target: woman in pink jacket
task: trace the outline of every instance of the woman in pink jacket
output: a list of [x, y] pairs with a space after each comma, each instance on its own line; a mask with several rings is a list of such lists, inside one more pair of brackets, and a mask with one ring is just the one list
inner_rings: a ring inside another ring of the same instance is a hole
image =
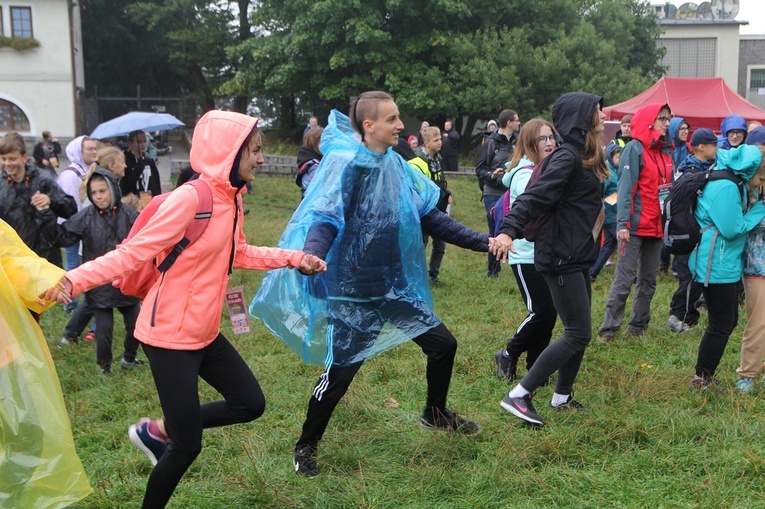
[[[154, 285], [146, 296], [136, 324], [135, 336], [141, 343], [152, 370], [165, 420], [153, 421], [142, 419], [128, 429], [131, 441], [146, 454], [155, 466], [150, 476], [142, 508], [165, 507], [177, 484], [201, 450], [202, 429], [252, 421], [262, 415], [266, 402], [255, 377], [245, 362], [220, 331], [221, 312], [227, 284], [233, 268], [266, 270], [292, 266], [308, 276], [326, 270], [326, 263], [301, 251], [251, 246], [246, 243], [243, 228], [242, 192], [246, 183], [253, 181], [257, 167], [264, 162], [261, 151], [262, 137], [257, 128], [257, 119], [236, 113], [212, 111], [204, 115], [196, 125], [190, 158], [192, 166], [211, 187], [213, 202], [212, 218], [201, 237], [186, 248], [171, 267]], [[182, 185], [167, 198], [144, 228], [121, 247], [67, 273], [63, 283], [64, 290], [74, 295], [127, 275], [156, 257], [161, 261], [182, 238], [195, 217], [199, 199], [195, 187]], [[199, 376], [222, 394], [223, 400], [200, 404], [198, 393]]]

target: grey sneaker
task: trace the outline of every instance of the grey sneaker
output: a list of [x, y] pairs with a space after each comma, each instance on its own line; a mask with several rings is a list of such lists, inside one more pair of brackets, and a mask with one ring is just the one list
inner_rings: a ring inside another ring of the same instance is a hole
[[140, 359], [134, 359], [134, 361], [128, 361], [123, 358], [120, 363], [121, 367], [123, 370], [127, 370], [131, 369], [135, 367], [144, 366], [146, 365], [146, 362]]
[[501, 379], [507, 379], [513, 382], [516, 378], [517, 362], [517, 358], [512, 358], [507, 354], [505, 349], [495, 352], [494, 359], [497, 367], [496, 372], [497, 377]]
[[57, 346], [60, 348], [67, 348], [75, 345], [79, 342], [78, 341], [75, 337], [74, 339], [70, 338], [62, 337], [60, 341]]
[[544, 421], [535, 409], [532, 403], [532, 395], [528, 394], [522, 398], [510, 398], [508, 392], [500, 403], [501, 407], [510, 413], [532, 425], [540, 426], [544, 425]]
[[689, 330], [690, 328], [689, 326], [674, 315], [670, 315], [668, 320], [667, 327], [674, 332], [679, 333], [683, 333]]

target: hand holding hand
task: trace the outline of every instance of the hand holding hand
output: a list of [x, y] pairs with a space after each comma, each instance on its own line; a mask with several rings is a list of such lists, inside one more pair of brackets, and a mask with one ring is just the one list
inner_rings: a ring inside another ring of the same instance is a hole
[[47, 302], [56, 302], [64, 304], [68, 304], [72, 302], [71, 296], [72, 290], [72, 284], [65, 276], [57, 285], [42, 293], [38, 298], [38, 303], [43, 305]]
[[325, 272], [327, 268], [326, 262], [314, 255], [305, 254], [302, 259], [300, 265], [298, 269], [302, 274], [307, 275], [312, 275]]
[[50, 199], [48, 195], [40, 193], [39, 190], [35, 192], [30, 201], [31, 204], [39, 210], [45, 210], [49, 208], [50, 204]]
[[507, 252], [516, 253], [513, 242], [513, 240], [508, 234], [500, 233], [497, 237], [489, 239], [489, 250], [494, 256], [503, 261], [506, 261], [507, 257]]

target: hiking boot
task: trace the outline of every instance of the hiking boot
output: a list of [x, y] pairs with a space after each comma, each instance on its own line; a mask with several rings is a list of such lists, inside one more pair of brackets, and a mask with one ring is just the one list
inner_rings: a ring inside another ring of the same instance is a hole
[[713, 376], [702, 376], [696, 375], [692, 378], [690, 386], [692, 390], [704, 391], [712, 389], [718, 392], [724, 392], [719, 381]]
[[604, 329], [599, 331], [597, 341], [601, 343], [610, 343], [615, 339], [616, 331], [612, 329]]
[[689, 326], [674, 315], [670, 315], [668, 320], [667, 327], [672, 331], [678, 333], [683, 333], [689, 330], [690, 328]]
[[479, 433], [481, 429], [479, 425], [474, 422], [467, 420], [445, 408], [439, 409], [433, 407], [424, 409], [420, 417], [419, 424], [421, 428], [429, 430], [436, 430], [460, 433], [466, 435], [475, 435]]
[[516, 379], [517, 359], [507, 355], [506, 350], [500, 350], [495, 353], [494, 358], [497, 366], [496, 373], [497, 377], [501, 379], [506, 379], [513, 381]]
[[320, 469], [316, 459], [316, 450], [308, 445], [299, 445], [295, 447], [293, 457], [293, 465], [297, 474], [307, 477], [315, 477], [320, 473]]
[[75, 345], [79, 342], [77, 338], [70, 338], [62, 337], [60, 341], [57, 346], [60, 348], [67, 348]]
[[578, 402], [574, 400], [572, 395], [569, 395], [568, 400], [564, 403], [554, 406], [550, 403], [551, 408], [553, 408], [558, 411], [585, 411], [585, 407]]
[[152, 421], [147, 418], [141, 418], [138, 423], [130, 426], [128, 430], [130, 441], [140, 450], [145, 453], [150, 460], [154, 467], [167, 449], [167, 441], [155, 436], [149, 432], [149, 425]]
[[628, 326], [626, 330], [627, 334], [631, 336], [636, 337], [644, 336], [646, 333], [646, 329], [641, 329], [630, 327]]
[[142, 360], [138, 359], [136, 359], [132, 362], [128, 361], [123, 358], [120, 363], [123, 370], [127, 370], [140, 366], [145, 366], [146, 362]]
[[532, 403], [532, 395], [528, 394], [521, 398], [511, 398], [508, 393], [503, 399], [500, 404], [502, 408], [517, 417], [533, 425], [541, 426], [544, 425], [544, 421], [536, 411]]
[[750, 392], [754, 389], [755, 383], [754, 378], [742, 377], [737, 381], [736, 385], [736, 389], [741, 393], [745, 394]]

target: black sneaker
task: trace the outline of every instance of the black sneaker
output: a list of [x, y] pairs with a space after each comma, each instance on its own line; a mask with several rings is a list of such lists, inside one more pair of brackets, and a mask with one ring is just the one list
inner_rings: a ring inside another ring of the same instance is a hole
[[694, 375], [691, 381], [690, 388], [693, 390], [701, 391], [705, 391], [709, 390], [720, 393], [724, 393], [725, 391], [720, 382], [713, 376], [704, 376]]
[[583, 411], [585, 410], [584, 406], [579, 403], [580, 402], [575, 401], [570, 394], [566, 402], [556, 406], [553, 406], [551, 401], [550, 406], [559, 411]]
[[544, 425], [544, 421], [535, 409], [532, 403], [532, 395], [528, 394], [521, 398], [511, 398], [508, 393], [503, 399], [500, 404], [502, 408], [519, 418], [533, 425], [541, 426]]
[[320, 473], [320, 469], [316, 459], [316, 453], [315, 449], [308, 445], [299, 445], [295, 447], [293, 457], [293, 465], [297, 474], [307, 477], [315, 477]]
[[513, 381], [516, 379], [517, 359], [506, 355], [506, 350], [500, 350], [495, 353], [494, 357], [497, 367], [496, 374], [498, 378]]
[[475, 435], [479, 433], [481, 429], [479, 425], [474, 422], [465, 419], [445, 408], [439, 409], [433, 407], [424, 409], [420, 417], [419, 424], [423, 429], [444, 431], [460, 433], [466, 435]]

